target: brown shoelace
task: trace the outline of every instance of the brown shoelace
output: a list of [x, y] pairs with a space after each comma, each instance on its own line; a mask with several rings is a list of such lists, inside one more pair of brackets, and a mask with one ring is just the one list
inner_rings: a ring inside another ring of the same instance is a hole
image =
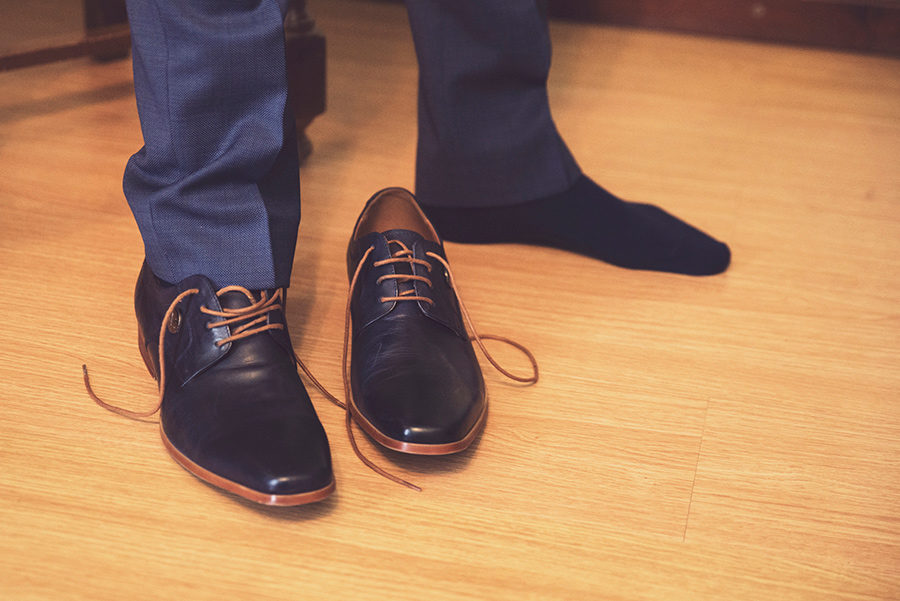
[[[231, 335], [216, 342], [216, 346], [221, 346], [227, 343], [245, 338], [267, 330], [284, 329], [283, 324], [275, 323], [267, 324], [267, 313], [282, 309], [283, 289], [278, 289], [271, 297], [263, 290], [258, 301], [248, 289], [240, 286], [228, 286], [219, 290], [216, 294], [218, 298], [229, 292], [238, 292], [244, 294], [252, 304], [238, 309], [226, 308], [220, 311], [201, 306], [201, 312], [220, 319], [206, 323], [208, 329], [225, 325], [232, 326]], [[159, 368], [159, 396], [156, 404], [150, 409], [143, 411], [133, 411], [104, 401], [95, 393], [91, 385], [87, 366], [82, 364], [84, 384], [88, 394], [98, 405], [112, 412], [134, 419], [150, 417], [159, 411], [162, 403], [166, 381], [165, 358], [165, 333], [171, 318], [181, 301], [189, 296], [200, 293], [198, 289], [192, 288], [181, 293], [172, 301], [163, 318], [160, 328], [157, 361]]]
[[[538, 382], [538, 365], [532, 353], [524, 346], [508, 338], [489, 334], [478, 334], [461, 298], [448, 262], [436, 253], [427, 251], [426, 255], [438, 260], [446, 271], [451, 288], [456, 295], [463, 316], [472, 334], [469, 339], [476, 343], [492, 366], [505, 376], [515, 381], [530, 384]], [[268, 330], [285, 328], [282, 324], [264, 324], [268, 312], [282, 309], [283, 289], [279, 289], [269, 298], [264, 290], [258, 301], [248, 289], [238, 286], [229, 286], [217, 291], [217, 297], [234, 290], [245, 294], [251, 302], [250, 306], [238, 309], [224, 309], [218, 312], [201, 306], [201, 312], [221, 319], [207, 323], [209, 329], [225, 325], [233, 326], [231, 335], [215, 343], [219, 346]], [[158, 351], [159, 379], [159, 396], [157, 402], [151, 409], [143, 411], [129, 410], [102, 400], [93, 390], [86, 365], [82, 365], [84, 384], [88, 394], [100, 407], [132, 419], [151, 417], [161, 408], [165, 386], [165, 332], [172, 315], [182, 300], [191, 295], [199, 293], [199, 289], [189, 289], [178, 295], [167, 309], [160, 327]], [[353, 451], [362, 463], [383, 477], [420, 492], [420, 487], [386, 471], [366, 457], [358, 446], [352, 427], [353, 418], [349, 402], [341, 401], [324, 387], [294, 352], [293, 358], [297, 365], [319, 391], [331, 402], [345, 411], [345, 426]], [[532, 368], [532, 376], [518, 376], [501, 367], [485, 347], [483, 340], [496, 340], [517, 348], [528, 358]], [[374, 250], [374, 246], [367, 249], [358, 263], [350, 283], [345, 314], [344, 342], [342, 356], [342, 375], [346, 400], [351, 398], [348, 364], [351, 322], [351, 300], [363, 265]], [[374, 267], [396, 263], [408, 263], [411, 273], [415, 264], [423, 265], [430, 273], [432, 265], [427, 261], [413, 257], [413, 253], [401, 241], [389, 240], [402, 247], [388, 259], [372, 262]], [[413, 287], [400, 292], [395, 296], [378, 298], [381, 302], [404, 301], [419, 301], [433, 304], [433, 300], [427, 297], [416, 295]], [[411, 274], [388, 274], [379, 278], [378, 284], [387, 279], [397, 279], [399, 284], [422, 280], [429, 288], [433, 285], [428, 277]]]
[[[505, 337], [487, 334], [478, 334], [461, 298], [448, 262], [438, 254], [428, 251], [425, 255], [435, 259], [441, 263], [446, 271], [450, 286], [456, 295], [462, 314], [472, 334], [469, 339], [475, 341], [490, 363], [503, 375], [515, 381], [530, 384], [536, 383], [539, 377], [537, 362], [533, 355], [526, 347]], [[348, 436], [355, 454], [364, 464], [377, 473], [388, 479], [417, 491], [421, 491], [420, 487], [384, 470], [363, 455], [358, 446], [353, 433], [352, 424], [353, 419], [350, 407], [351, 392], [348, 362], [351, 322], [351, 303], [359, 275], [367, 259], [374, 250], [374, 246], [370, 246], [365, 252], [358, 263], [350, 283], [345, 314], [344, 343], [342, 357], [342, 372], [346, 402], [342, 402], [326, 393], [331, 401], [345, 410], [345, 423]], [[379, 277], [376, 283], [380, 283], [387, 279], [397, 279], [399, 284], [421, 281], [431, 288], [432, 284], [428, 277], [413, 274], [413, 266], [419, 264], [431, 272], [431, 264], [427, 261], [415, 258], [412, 251], [399, 240], [388, 240], [388, 245], [395, 244], [401, 248], [391, 254], [391, 258], [373, 262], [373, 266], [377, 267], [389, 264], [407, 264], [410, 269], [410, 274], [390, 274]], [[531, 376], [518, 376], [501, 367], [484, 346], [484, 339], [498, 340], [518, 349], [528, 358], [533, 372]], [[405, 301], [420, 301], [433, 304], [433, 300], [427, 297], [417, 295], [414, 288], [399, 291], [397, 296], [379, 297], [380, 302]]]

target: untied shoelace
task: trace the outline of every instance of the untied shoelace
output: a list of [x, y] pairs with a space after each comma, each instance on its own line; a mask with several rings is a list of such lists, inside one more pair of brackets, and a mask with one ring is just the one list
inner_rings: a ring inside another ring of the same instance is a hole
[[[438, 254], [428, 251], [426, 255], [438, 261], [445, 269], [450, 287], [456, 295], [461, 312], [472, 334], [469, 339], [476, 343], [492, 366], [505, 376], [517, 382], [534, 385], [538, 380], [538, 365], [532, 353], [523, 345], [502, 336], [478, 333], [461, 298], [448, 262]], [[240, 286], [227, 286], [216, 293], [217, 297], [232, 291], [243, 293], [251, 300], [251, 305], [237, 309], [226, 308], [220, 311], [201, 306], [201, 312], [220, 319], [207, 323], [207, 328], [233, 326], [231, 335], [216, 342], [219, 346], [269, 330], [285, 328], [281, 323], [265, 323], [269, 312], [283, 309], [283, 289], [279, 289], [269, 298], [265, 290], [258, 301], [249, 290]], [[342, 357], [342, 376], [346, 401], [342, 401], [326, 389], [293, 351], [293, 360], [313, 384], [328, 400], [345, 411], [345, 427], [355, 455], [369, 468], [388, 479], [420, 492], [420, 487], [385, 470], [366, 457], [357, 444], [353, 431], [353, 415], [348, 401], [352, 396], [348, 365], [351, 323], [351, 302], [360, 273], [365, 262], [374, 250], [372, 245], [365, 252], [358, 263], [350, 282], [345, 315], [344, 339]], [[93, 390], [86, 365], [82, 364], [84, 384], [90, 398], [103, 408], [132, 419], [139, 419], [153, 416], [161, 407], [166, 383], [165, 360], [165, 332], [169, 322], [181, 301], [190, 296], [199, 293], [199, 289], [193, 288], [180, 293], [170, 304], [161, 322], [157, 354], [159, 395], [156, 404], [149, 410], [135, 412], [102, 400]], [[503, 368], [493, 357], [482, 342], [488, 339], [503, 342], [521, 351], [528, 359], [532, 368], [532, 376], [518, 376]], [[414, 264], [423, 265], [430, 273], [432, 265], [427, 261], [413, 257], [413, 252], [398, 240], [389, 240], [388, 244], [396, 244], [401, 248], [393, 253], [391, 258], [373, 262], [374, 267], [395, 263], [408, 263], [411, 274], [389, 274], [379, 277], [378, 284], [386, 279], [397, 279], [398, 283], [421, 281], [431, 288], [429, 277], [412, 274]], [[419, 301], [433, 304], [433, 300], [427, 297], [416, 295], [414, 289], [410, 288], [393, 297], [380, 297], [380, 302], [405, 301]]]
[[[226, 325], [233, 326], [231, 335], [216, 342], [217, 347], [264, 331], [285, 328], [281, 323], [265, 323], [269, 312], [282, 309], [283, 289], [277, 289], [270, 298], [263, 290], [258, 301], [248, 289], [240, 286], [228, 286], [217, 291], [216, 296], [220, 297], [229, 292], [238, 292], [244, 294], [252, 302], [249, 306], [235, 309], [225, 308], [220, 311], [201, 306], [200, 312], [221, 319], [205, 324], [208, 329]], [[160, 410], [166, 385], [165, 354], [165, 333], [174, 313], [181, 301], [188, 297], [199, 293], [199, 289], [191, 288], [177, 295], [170, 304], [161, 322], [157, 352], [159, 371], [158, 377], [159, 393], [157, 402], [151, 409], [143, 411], [134, 411], [106, 402], [96, 395], [91, 385], [86, 364], [82, 365], [84, 382], [88, 395], [100, 406], [112, 412], [134, 419], [150, 417]]]
[[[509, 379], [526, 384], [535, 384], [539, 376], [537, 362], [530, 350], [515, 341], [501, 336], [478, 333], [461, 298], [448, 262], [437, 253], [427, 251], [425, 255], [438, 261], [443, 267], [447, 275], [449, 285], [456, 295], [460, 310], [472, 334], [469, 338], [476, 343], [492, 366]], [[329, 395], [330, 400], [345, 410], [345, 421], [347, 433], [354, 451], [362, 462], [375, 472], [393, 481], [420, 492], [420, 487], [388, 472], [375, 464], [362, 454], [355, 440], [352, 427], [352, 413], [349, 402], [352, 397], [348, 364], [351, 323], [351, 305], [354, 291], [364, 264], [376, 247], [370, 246], [360, 258], [350, 282], [345, 315], [345, 327], [342, 360], [342, 372], [346, 402], [342, 402]], [[411, 269], [409, 274], [389, 274], [381, 276], [376, 280], [377, 285], [387, 279], [396, 279], [400, 284], [420, 280], [430, 288], [432, 284], [428, 277], [413, 274], [413, 265], [422, 265], [430, 274], [432, 265], [427, 261], [413, 257], [413, 251], [400, 241], [392, 239], [388, 241], [388, 245], [394, 244], [401, 247], [391, 254], [391, 258], [373, 262], [373, 266], [377, 267], [389, 264], [398, 264], [407, 263]], [[528, 359], [532, 368], [532, 376], [519, 376], [508, 371], [497, 362], [486, 348], [483, 341], [487, 339], [501, 341], [521, 351]], [[399, 292], [397, 296], [379, 297], [380, 302], [405, 301], [420, 301], [433, 304], [433, 300], [424, 296], [417, 295], [413, 287]]]

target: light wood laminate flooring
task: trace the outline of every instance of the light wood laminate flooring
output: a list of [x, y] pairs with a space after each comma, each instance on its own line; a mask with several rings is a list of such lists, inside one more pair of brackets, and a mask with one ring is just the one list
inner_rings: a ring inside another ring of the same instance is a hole
[[[84, 59], [0, 75], [0, 591], [9, 601], [140, 599], [655, 600], [898, 599], [900, 583], [900, 61], [888, 58], [559, 22], [551, 25], [555, 44], [550, 96], [558, 125], [585, 172], [625, 198], [658, 204], [731, 244], [734, 259], [729, 272], [709, 279], [624, 270], [564, 252], [530, 247], [447, 245], [463, 297], [481, 330], [513, 337], [534, 351], [543, 375], [533, 388], [510, 383], [483, 363], [492, 408], [486, 430], [470, 451], [447, 458], [408, 457], [380, 449], [358, 434], [369, 456], [424, 488], [418, 494], [375, 475], [354, 457], [343, 429], [343, 413], [310, 389], [331, 442], [339, 489], [323, 503], [292, 509], [258, 507], [201, 483], [168, 458], [154, 423], [136, 423], [102, 410], [85, 395], [80, 365], [90, 365], [98, 393], [135, 409], [153, 405], [157, 392], [137, 353], [131, 292], [144, 250], [121, 190], [122, 166], [141, 143], [128, 60], [101, 65]], [[329, 110], [310, 127], [315, 152], [302, 171], [303, 217], [288, 311], [295, 349], [328, 388], [341, 391], [340, 362], [346, 287], [344, 248], [362, 202], [381, 186], [413, 186], [416, 127], [416, 63], [404, 9], [394, 4], [318, 0], [310, 6], [329, 42]], [[524, 370], [520, 356], [494, 346], [503, 361]]]

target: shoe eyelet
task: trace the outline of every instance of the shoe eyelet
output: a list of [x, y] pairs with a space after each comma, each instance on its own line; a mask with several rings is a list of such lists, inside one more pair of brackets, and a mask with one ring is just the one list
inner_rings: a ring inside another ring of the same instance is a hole
[[180, 330], [182, 323], [182, 316], [180, 310], [176, 309], [172, 311], [167, 324], [167, 330], [172, 334], [176, 334]]

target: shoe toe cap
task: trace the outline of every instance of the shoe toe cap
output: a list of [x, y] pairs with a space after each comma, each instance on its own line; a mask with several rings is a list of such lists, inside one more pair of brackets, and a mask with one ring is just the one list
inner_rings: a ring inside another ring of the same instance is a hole
[[403, 373], [381, 380], [370, 381], [355, 398], [357, 409], [379, 432], [391, 439], [406, 443], [421, 444], [448, 444], [464, 438], [476, 424], [483, 412], [485, 403], [483, 387], [476, 385], [456, 383], [444, 377], [429, 377], [426, 372], [419, 371], [403, 377]]
[[[303, 494], [325, 489], [334, 482], [329, 447], [323, 428], [314, 416], [292, 416], [279, 419], [250, 421], [229, 429], [212, 432], [191, 448], [182, 450], [173, 440], [174, 449], [186, 457], [190, 463], [185, 465], [187, 469], [204, 479], [238, 494], [245, 488], [259, 495], [281, 496]], [[192, 469], [195, 464], [200, 469]]]

